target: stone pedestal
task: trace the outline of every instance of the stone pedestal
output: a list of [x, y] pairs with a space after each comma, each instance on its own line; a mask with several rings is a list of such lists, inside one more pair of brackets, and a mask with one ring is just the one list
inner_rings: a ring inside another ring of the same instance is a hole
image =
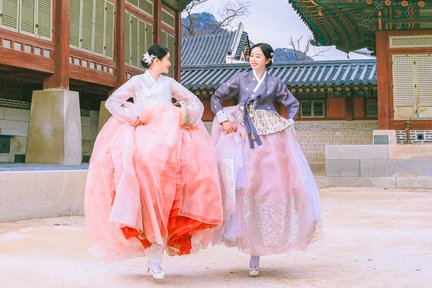
[[27, 163], [43, 163], [56, 164], [77, 165], [81, 164], [82, 154], [82, 137], [80, 111], [79, 96], [78, 92], [66, 90], [52, 89], [45, 90], [33, 91], [30, 118], [28, 137], [26, 160]]
[[112, 116], [110, 112], [106, 109], [105, 105], [105, 101], [101, 101], [100, 106], [99, 118], [98, 127], [98, 131], [100, 131], [105, 123], [106, 123], [111, 116]]

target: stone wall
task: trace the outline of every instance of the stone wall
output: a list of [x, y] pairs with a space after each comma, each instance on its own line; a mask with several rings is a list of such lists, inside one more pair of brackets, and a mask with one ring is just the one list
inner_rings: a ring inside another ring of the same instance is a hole
[[0, 171], [0, 222], [15, 221], [25, 219], [53, 217], [76, 215], [83, 215], [84, 211], [84, 194], [87, 176], [87, 167], [77, 170], [67, 170], [64, 165], [54, 165], [47, 170], [34, 168], [34, 171], [17, 171], [13, 170], [7, 171]]
[[[432, 144], [432, 130], [411, 130], [410, 133], [410, 141], [415, 144]], [[396, 139], [398, 143], [402, 144], [406, 142], [407, 138], [406, 131], [404, 130], [396, 130]]]
[[[0, 163], [20, 162], [24, 162], [26, 151], [28, 130], [30, 114], [30, 103], [22, 101], [5, 99], [0, 99]], [[94, 142], [98, 132], [99, 111], [87, 110], [82, 109], [81, 112], [82, 138], [82, 145], [83, 160], [86, 161], [90, 156]]]
[[364, 144], [371, 144], [373, 139], [373, 130], [376, 130], [378, 126], [377, 120], [360, 120], [356, 121], [299, 121], [295, 123], [297, 139], [305, 154], [309, 163], [321, 163], [325, 162], [325, 145], [350, 145], [355, 144], [359, 145]]

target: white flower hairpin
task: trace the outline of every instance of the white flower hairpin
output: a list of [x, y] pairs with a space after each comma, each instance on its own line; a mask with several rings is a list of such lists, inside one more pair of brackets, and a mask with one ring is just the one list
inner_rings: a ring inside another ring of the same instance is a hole
[[143, 55], [143, 59], [142, 60], [150, 66], [151, 65], [153, 61], [156, 57], [155, 55], [151, 55], [147, 52]]

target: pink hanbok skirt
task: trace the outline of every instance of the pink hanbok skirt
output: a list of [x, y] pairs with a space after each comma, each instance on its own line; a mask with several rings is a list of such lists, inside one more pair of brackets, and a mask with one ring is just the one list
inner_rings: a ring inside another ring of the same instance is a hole
[[[242, 251], [251, 255], [267, 255], [305, 249], [315, 243], [322, 238], [321, 212], [318, 192], [315, 180], [307, 161], [296, 139], [294, 127], [290, 127], [276, 133], [260, 136], [263, 145], [251, 149], [243, 127], [237, 123], [233, 117], [229, 116], [231, 124], [237, 128], [237, 132], [225, 134], [221, 126], [216, 119], [213, 123], [212, 140], [217, 152], [217, 158], [224, 203], [224, 223], [218, 230], [213, 239], [213, 243], [224, 243], [229, 246], [236, 246]], [[228, 114], [238, 107], [224, 108], [225, 113]]]
[[108, 120], [97, 137], [90, 163], [85, 194], [85, 210], [86, 222], [94, 243], [92, 251], [95, 255], [108, 260], [114, 260], [130, 257], [145, 256], [145, 249], [154, 244], [163, 245], [169, 255], [180, 255], [190, 253], [192, 249], [205, 247], [210, 240], [208, 229], [220, 225], [222, 221], [222, 205], [221, 192], [214, 150], [211, 145], [210, 138], [202, 122], [194, 128], [186, 129], [179, 126], [180, 110], [169, 103], [164, 103], [149, 107], [144, 112], [147, 124], [134, 127], [113, 117]]

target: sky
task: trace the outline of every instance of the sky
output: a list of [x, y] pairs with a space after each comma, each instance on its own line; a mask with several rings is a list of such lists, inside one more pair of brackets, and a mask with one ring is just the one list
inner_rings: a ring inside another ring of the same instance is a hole
[[[302, 40], [306, 40], [313, 35], [292, 7], [287, 0], [248, 0], [251, 4], [248, 16], [240, 20], [244, 25], [244, 29], [248, 34], [251, 41], [255, 43], [262, 42], [267, 42], [274, 48], [290, 48], [289, 40], [291, 36], [295, 40], [303, 36]], [[328, 51], [322, 52], [321, 55], [314, 57], [314, 60], [328, 60], [347, 59], [347, 53], [338, 50], [333, 46], [327, 47], [312, 47], [308, 56], [315, 54], [313, 50], [318, 51], [328, 49]], [[209, 12], [213, 14], [217, 17], [217, 10], [226, 0], [209, 0], [197, 7], [197, 12]], [[350, 52], [350, 59], [364, 59], [369, 57]], [[235, 25], [234, 29], [238, 29]]]

